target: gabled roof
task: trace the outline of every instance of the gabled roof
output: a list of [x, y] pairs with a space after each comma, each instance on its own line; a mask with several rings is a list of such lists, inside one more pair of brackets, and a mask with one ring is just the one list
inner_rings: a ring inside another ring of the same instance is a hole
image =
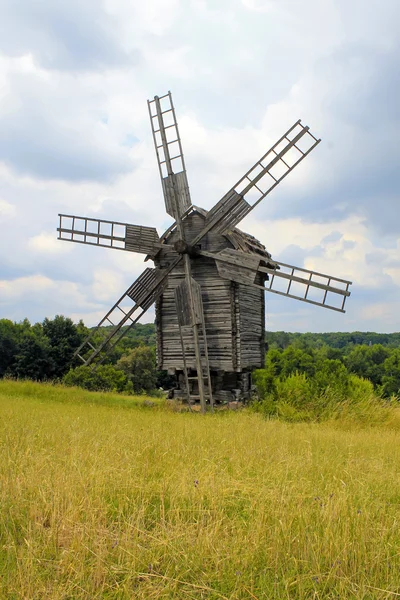
[[[227, 233], [223, 234], [231, 243], [237, 251], [238, 250], [251, 254], [259, 254], [266, 262], [266, 259], [271, 259], [271, 254], [268, 252], [263, 244], [253, 236], [244, 232], [237, 228], [234, 228], [233, 230]], [[192, 205], [189, 210], [184, 213], [182, 217], [183, 220], [191, 214], [196, 213], [205, 218], [207, 217], [208, 211], [200, 207]], [[176, 229], [176, 224], [174, 223], [161, 237], [161, 241], [167, 239], [171, 233]]]

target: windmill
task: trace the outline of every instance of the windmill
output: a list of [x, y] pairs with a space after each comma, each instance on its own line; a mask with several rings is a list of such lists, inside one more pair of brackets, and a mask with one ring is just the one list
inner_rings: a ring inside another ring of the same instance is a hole
[[86, 365], [98, 365], [151, 306], [156, 302], [157, 346], [158, 366], [177, 375], [176, 396], [185, 396], [190, 404], [199, 400], [203, 413], [209, 405], [236, 397], [247, 398], [251, 392], [251, 370], [264, 365], [265, 291], [281, 295], [343, 313], [351, 282], [317, 272], [275, 261], [260, 242], [236, 227], [320, 142], [299, 119], [209, 211], [192, 205], [174, 106], [170, 93], [147, 102], [167, 214], [175, 220], [173, 224], [160, 238], [155, 228], [64, 214], [59, 215], [59, 239], [67, 241], [140, 253], [154, 261], [154, 268], [146, 268], [91, 332], [75, 354]]

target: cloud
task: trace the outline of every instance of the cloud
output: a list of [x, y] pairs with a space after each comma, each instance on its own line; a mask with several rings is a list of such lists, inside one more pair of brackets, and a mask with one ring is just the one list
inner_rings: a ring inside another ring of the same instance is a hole
[[[307, 160], [307, 167], [296, 170], [274, 196], [271, 212], [273, 218], [287, 218], [296, 215], [311, 222], [327, 222], [353, 214], [362, 215], [370, 227], [380, 234], [396, 235], [400, 233], [399, 221], [397, 217], [399, 196], [397, 183], [400, 161], [397, 149], [397, 133], [399, 118], [395, 100], [400, 94], [400, 80], [397, 67], [399, 49], [395, 46], [379, 50], [371, 43], [347, 43], [318, 61], [315, 70], [311, 71], [293, 87], [285, 103], [279, 103], [280, 121], [284, 121], [284, 114], [295, 110], [300, 114], [310, 113], [310, 123], [315, 134], [323, 138], [323, 142]], [[269, 107], [265, 116], [266, 127], [277, 120], [274, 107]]]
[[16, 215], [16, 210], [14, 206], [4, 200], [0, 199], [0, 221], [13, 217]]
[[[101, 107], [104, 103], [99, 90], [91, 91], [86, 84], [77, 82], [74, 77], [56, 75], [52, 77], [36, 67], [28, 56], [11, 62], [3, 59], [3, 68], [6, 72], [3, 95], [0, 99], [0, 159], [20, 174], [46, 179], [60, 179], [78, 182], [91, 180], [106, 181], [132, 169], [133, 165], [128, 155], [128, 150], [115, 136], [113, 131], [100, 119]], [[95, 110], [90, 106], [93, 102], [96, 106]]]
[[58, 0], [56, 4], [50, 0], [43, 0], [39, 2], [32, 2], [28, 0], [0, 0], [0, 8], [2, 16], [0, 23], [0, 51], [12, 57], [32, 53], [39, 64], [48, 69], [75, 70], [90, 70], [113, 66], [126, 62], [128, 57], [120, 46], [118, 39], [118, 33], [99, 2], [92, 0], [81, 2], [77, 0]]
[[63, 255], [70, 253], [73, 249], [71, 245], [65, 244], [60, 244], [54, 234], [49, 232], [43, 232], [39, 234], [34, 236], [28, 240], [28, 246], [34, 251], [40, 254], [42, 253], [46, 254], [48, 253], [59, 254]]

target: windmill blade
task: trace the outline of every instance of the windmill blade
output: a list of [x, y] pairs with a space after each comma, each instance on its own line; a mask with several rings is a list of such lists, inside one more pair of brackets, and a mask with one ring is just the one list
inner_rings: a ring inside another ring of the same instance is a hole
[[181, 142], [174, 108], [171, 93], [160, 97], [155, 96], [153, 100], [148, 100], [148, 106], [153, 136], [167, 213], [175, 219], [179, 218], [191, 205], [189, 189]]
[[[87, 366], [97, 359], [96, 364], [103, 362], [105, 355], [101, 356], [102, 351], [107, 349], [107, 353], [111, 351], [127, 332], [142, 316], [162, 293], [166, 285], [169, 273], [180, 262], [181, 256], [166, 269], [147, 268], [127, 290], [91, 332], [74, 354], [78, 358]], [[106, 332], [102, 328], [109, 325], [112, 329]], [[135, 305], [131, 306], [132, 300]], [[100, 335], [100, 341], [97, 340]]]
[[350, 295], [349, 287], [353, 282], [332, 276], [314, 271], [279, 262], [276, 262], [274, 269], [260, 267], [259, 271], [264, 272], [270, 275], [268, 284], [265, 288], [267, 291], [340, 312], [345, 313], [344, 309], [346, 300]]
[[156, 254], [162, 245], [156, 229], [152, 227], [140, 226], [124, 223], [71, 215], [59, 214], [60, 221], [57, 230], [59, 233], [58, 239], [71, 242], [87, 244], [95, 246], [105, 247], [152, 255]]
[[[239, 251], [229, 249], [216, 254], [200, 250], [201, 255], [215, 259], [219, 275], [223, 278], [249, 285], [277, 294], [340, 312], [344, 313], [345, 302], [350, 295], [349, 286], [353, 282], [314, 271], [275, 261], [269, 263], [268, 267], [259, 266], [255, 268], [250, 265], [249, 255]], [[267, 285], [261, 286], [254, 283], [257, 272], [268, 274]], [[256, 261], [260, 264], [260, 259], [255, 257]]]
[[[156, 96], [148, 104], [151, 124], [165, 200], [166, 210], [176, 221], [177, 230], [181, 242], [185, 243], [185, 234], [182, 216], [190, 208], [191, 203], [182, 148], [171, 93], [161, 97]], [[197, 377], [202, 411], [206, 411], [206, 396], [204, 382], [204, 370], [209, 384], [209, 399], [212, 406], [211, 379], [209, 369], [208, 353], [201, 295], [198, 285], [191, 276], [191, 265], [189, 256], [184, 253], [185, 282], [176, 296], [178, 315], [190, 321], [193, 333], [193, 342], [196, 360]], [[201, 349], [199, 324], [203, 335], [204, 356], [202, 356]], [[182, 314], [184, 300], [188, 302], [186, 315]], [[187, 372], [184, 376], [187, 380]]]
[[201, 251], [200, 254], [215, 258], [219, 275], [223, 278], [244, 284], [254, 284], [260, 263], [261, 257], [254, 254], [250, 254], [232, 249], [225, 249], [217, 254], [209, 253], [205, 251]]
[[320, 140], [314, 137], [307, 126], [302, 125], [300, 119], [285, 133], [227, 193], [207, 214], [205, 227], [192, 243], [194, 245], [198, 243], [208, 231], [223, 233], [231, 230], [246, 216], [319, 144]]
[[135, 252], [151, 255], [155, 255], [162, 246], [161, 242], [156, 229], [152, 227], [140, 226], [124, 223], [77, 216], [71, 215], [59, 214], [58, 239], [66, 241]]

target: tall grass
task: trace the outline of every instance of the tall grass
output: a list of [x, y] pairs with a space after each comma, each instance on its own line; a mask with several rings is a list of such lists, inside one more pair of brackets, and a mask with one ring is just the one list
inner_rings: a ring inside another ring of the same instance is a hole
[[0, 599], [151, 599], [155, 598], [220, 599], [396, 598], [400, 593], [400, 455], [398, 414], [384, 425], [359, 427], [304, 423], [294, 424], [263, 420], [258, 414], [228, 412], [211, 415], [172, 412], [155, 407], [142, 410], [143, 399], [132, 399], [133, 405], [118, 405], [118, 397], [36, 384], [0, 381]]

